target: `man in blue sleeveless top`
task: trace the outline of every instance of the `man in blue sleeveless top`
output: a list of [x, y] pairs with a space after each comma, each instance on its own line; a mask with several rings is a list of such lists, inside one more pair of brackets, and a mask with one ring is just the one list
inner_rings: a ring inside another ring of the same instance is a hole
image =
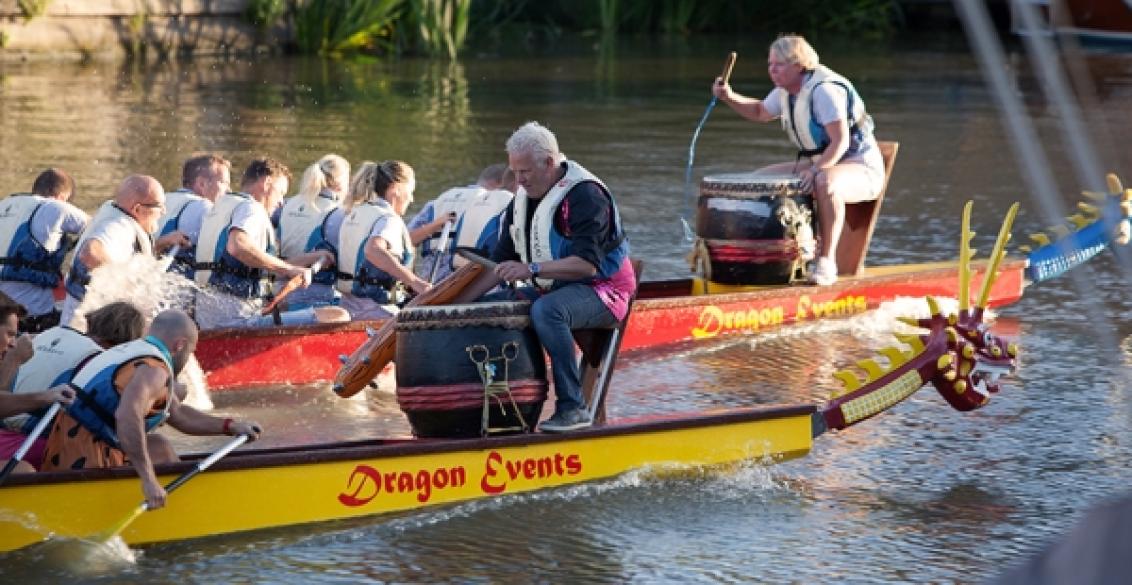
[[584, 401], [572, 329], [611, 327], [626, 316], [637, 283], [629, 258], [629, 247], [612, 194], [600, 179], [561, 153], [552, 131], [535, 122], [528, 122], [513, 133], [506, 145], [510, 166], [519, 188], [511, 205], [504, 212], [499, 241], [492, 252], [492, 260], [498, 262], [495, 275], [504, 282], [529, 281], [533, 284], [488, 297], [533, 300], [530, 319], [552, 363], [556, 401], [555, 414], [539, 427], [546, 432], [563, 432], [584, 428], [592, 424]]

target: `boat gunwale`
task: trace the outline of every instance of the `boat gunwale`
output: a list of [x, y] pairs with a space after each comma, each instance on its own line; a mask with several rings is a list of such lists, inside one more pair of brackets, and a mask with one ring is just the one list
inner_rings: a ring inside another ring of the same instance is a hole
[[[643, 296], [634, 301], [634, 310], [662, 310], [675, 307], [703, 305], [709, 297], [715, 304], [776, 297], [786, 290], [796, 290], [800, 295], [804, 292], [827, 294], [835, 294], [865, 282], [872, 284], [905, 281], [911, 276], [918, 278], [940, 273], [954, 272], [956, 264], [953, 260], [936, 262], [895, 264], [866, 267], [866, 273], [860, 276], [843, 276], [834, 284], [823, 288], [803, 283], [773, 285], [741, 291], [695, 295], [687, 294], [668, 296]], [[363, 331], [380, 327], [387, 320], [362, 320], [342, 323], [321, 323], [253, 328], [234, 327], [205, 330], [200, 332], [200, 341], [231, 339], [235, 337], [246, 338], [332, 334]], [[683, 287], [690, 289], [693, 279], [686, 278], [641, 282], [642, 288], [655, 287], [662, 290]], [[1024, 270], [1026, 262], [1024, 258], [1006, 257], [999, 269]], [[974, 269], [986, 268], [985, 260], [971, 262]], [[869, 270], [883, 271], [903, 268], [896, 272], [878, 274]]]
[[[540, 432], [481, 438], [449, 439], [386, 438], [237, 451], [213, 465], [210, 469], [233, 471], [367, 459], [427, 455], [446, 452], [477, 451], [612, 437], [803, 416], [812, 416], [819, 408], [813, 404], [774, 404], [691, 413], [677, 413], [618, 419], [612, 423], [568, 433], [554, 434]], [[0, 489], [0, 493], [9, 488], [62, 483], [72, 483], [136, 477], [136, 473], [131, 466], [117, 468], [55, 471], [11, 475]], [[178, 474], [190, 470], [201, 455], [194, 454], [179, 462], [154, 465], [158, 475]]]

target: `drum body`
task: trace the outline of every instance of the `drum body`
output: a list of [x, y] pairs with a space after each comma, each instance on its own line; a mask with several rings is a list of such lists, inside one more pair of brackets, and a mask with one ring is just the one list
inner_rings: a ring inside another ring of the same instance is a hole
[[499, 302], [405, 308], [397, 316], [396, 358], [397, 400], [417, 437], [481, 437], [486, 390], [477, 361], [494, 367], [493, 381], [506, 382], [509, 393], [497, 392], [489, 399], [489, 428], [520, 427], [521, 423], [516, 410], [531, 431], [536, 425], [548, 393], [545, 358], [529, 318], [530, 302]]
[[729, 284], [785, 284], [805, 277], [805, 263], [813, 259], [815, 250], [813, 200], [811, 192], [802, 192], [799, 178], [788, 175], [756, 173], [732, 173], [705, 177], [701, 182], [696, 219], [696, 231], [707, 247], [711, 270], [709, 280]]

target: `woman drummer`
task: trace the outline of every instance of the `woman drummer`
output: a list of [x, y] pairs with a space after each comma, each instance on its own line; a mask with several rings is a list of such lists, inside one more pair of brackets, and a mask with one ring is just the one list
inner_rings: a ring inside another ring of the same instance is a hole
[[336, 239], [339, 269], [337, 287], [343, 294], [341, 304], [355, 320], [385, 318], [397, 313], [398, 306], [403, 300], [400, 282], [418, 294], [428, 290], [429, 283], [415, 275], [411, 269], [413, 250], [410, 234], [402, 218], [413, 199], [415, 176], [411, 167], [402, 161], [386, 161], [381, 163], [365, 162], [354, 176]]
[[820, 230], [818, 256], [810, 277], [812, 283], [825, 286], [837, 281], [836, 251], [845, 216], [845, 204], [877, 199], [883, 185], [884, 173], [883, 160], [873, 134], [873, 124], [861, 98], [848, 80], [819, 63], [818, 55], [804, 38], [794, 35], [782, 35], [769, 46], [768, 73], [775, 86], [763, 101], [736, 93], [723, 78], [717, 78], [712, 92], [742, 116], [753, 121], [766, 122], [780, 118], [788, 136], [798, 149], [797, 162], [772, 165], [761, 170], [768, 173], [794, 173], [800, 177], [803, 189], [813, 188]]

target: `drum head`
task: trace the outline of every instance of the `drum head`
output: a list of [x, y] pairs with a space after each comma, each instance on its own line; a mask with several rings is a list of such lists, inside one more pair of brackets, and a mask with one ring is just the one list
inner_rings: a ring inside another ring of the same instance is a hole
[[700, 192], [701, 196], [710, 196], [734, 198], [754, 198], [780, 196], [794, 196], [810, 192], [801, 190], [801, 178], [790, 174], [755, 172], [731, 173], [707, 176], [701, 181]]

